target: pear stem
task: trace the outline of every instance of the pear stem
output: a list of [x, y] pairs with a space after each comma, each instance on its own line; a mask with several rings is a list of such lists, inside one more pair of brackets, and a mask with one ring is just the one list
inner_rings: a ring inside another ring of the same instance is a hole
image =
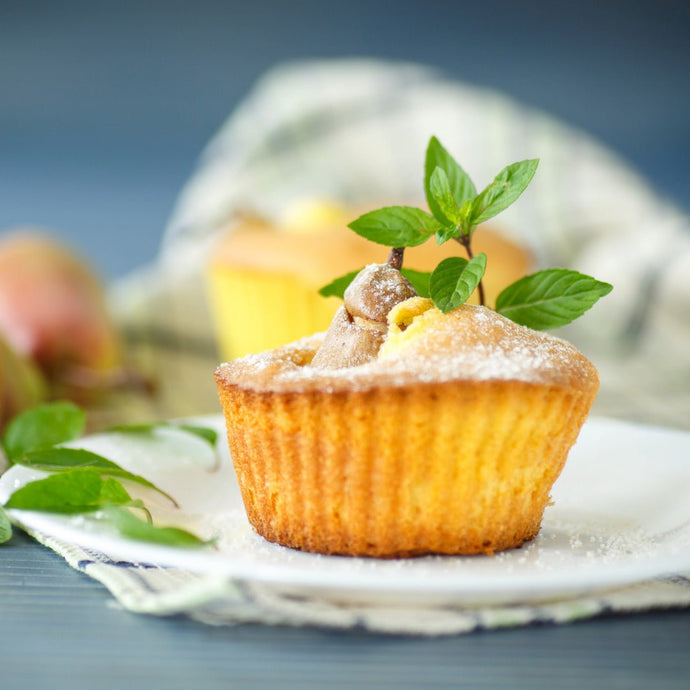
[[391, 250], [386, 263], [391, 267], [397, 270], [401, 269], [403, 262], [404, 253], [405, 247], [395, 247], [391, 249]]

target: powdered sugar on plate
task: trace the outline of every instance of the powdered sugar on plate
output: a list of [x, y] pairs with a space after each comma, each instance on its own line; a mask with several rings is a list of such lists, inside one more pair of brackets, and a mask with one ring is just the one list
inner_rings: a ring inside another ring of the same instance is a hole
[[[13, 518], [46, 536], [97, 550], [114, 558], [170, 566], [205, 575], [241, 578], [248, 582], [262, 582], [298, 596], [322, 593], [335, 599], [401, 602], [407, 605], [417, 602], [475, 605], [488, 602], [523, 603], [594, 592], [677, 573], [690, 573], [690, 505], [687, 500], [687, 488], [690, 484], [690, 434], [608, 420], [589, 419], [553, 492], [553, 505], [547, 509], [541, 532], [530, 544], [492, 556], [454, 557], [428, 557], [387, 561], [307, 554], [269, 543], [255, 533], [246, 519], [224, 440], [220, 438], [221, 470], [210, 473], [206, 457], [194, 460], [203, 445], [190, 442], [184, 453], [179, 446], [179, 438], [170, 437], [161, 447], [146, 446], [148, 455], [143, 455], [136, 439], [121, 448], [118, 462], [162, 486], [180, 500], [183, 509], [175, 510], [163, 499], [153, 514], [158, 524], [173, 523], [219, 539], [215, 549], [190, 550], [161, 547], [119, 538], [66, 516], [13, 510]], [[26, 482], [25, 469], [15, 465], [0, 480], [0, 499], [12, 491], [16, 481]], [[132, 485], [132, 496], [143, 496], [144, 488]], [[220, 431], [224, 422], [218, 417], [211, 423]]]

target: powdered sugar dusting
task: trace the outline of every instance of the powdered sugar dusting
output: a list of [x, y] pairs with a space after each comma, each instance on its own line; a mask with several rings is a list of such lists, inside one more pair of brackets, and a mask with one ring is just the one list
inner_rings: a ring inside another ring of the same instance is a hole
[[607, 569], [643, 567], [674, 554], [680, 557], [690, 546], [690, 532], [687, 525], [671, 532], [661, 533], [646, 529], [630, 516], [581, 511], [573, 512], [555, 510], [554, 515], [546, 515], [540, 534], [532, 541], [519, 548], [507, 550], [491, 556], [442, 556], [432, 555], [408, 559], [383, 560], [367, 558], [335, 557], [297, 551], [266, 541], [251, 528], [239, 507], [225, 512], [207, 516], [203, 524], [198, 526], [205, 535], [217, 538], [217, 545], [224, 556], [252, 562], [263, 567], [314, 571], [324, 578], [339, 574], [343, 579], [379, 577], [382, 582], [432, 579], [439, 583], [455, 578], [460, 582], [475, 577], [498, 577], [508, 584], [513, 577], [561, 577], [565, 574], [590, 573], [604, 573]]
[[444, 315], [434, 308], [418, 317], [393, 351], [365, 365], [325, 371], [308, 365], [325, 336], [317, 334], [271, 351], [248, 356], [221, 366], [217, 375], [229, 383], [257, 390], [291, 391], [314, 390], [328, 391], [361, 390], [379, 386], [401, 386], [416, 383], [444, 382], [454, 380], [483, 381], [507, 380], [589, 389], [598, 383], [597, 370], [574, 346], [554, 336], [522, 327], [486, 308], [466, 305]]
[[404, 300], [416, 295], [414, 288], [399, 271], [385, 264], [370, 264], [360, 271], [344, 293], [344, 303], [348, 311], [352, 316], [375, 320], [385, 324], [386, 317], [393, 307]]

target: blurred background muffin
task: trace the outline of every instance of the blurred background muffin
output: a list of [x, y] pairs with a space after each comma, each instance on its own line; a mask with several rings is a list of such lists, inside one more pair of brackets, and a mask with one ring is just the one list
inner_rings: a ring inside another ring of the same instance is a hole
[[[300, 200], [289, 206], [277, 223], [258, 218], [248, 218], [236, 224], [231, 232], [222, 235], [212, 253], [208, 274], [210, 305], [219, 343], [220, 355], [225, 360], [272, 348], [328, 328], [334, 313], [341, 303], [338, 298], [320, 296], [317, 290], [336, 278], [369, 264], [383, 262], [389, 252], [386, 248], [363, 239], [346, 226], [361, 213], [334, 202], [314, 200]], [[492, 304], [500, 290], [529, 271], [534, 263], [527, 250], [489, 228], [476, 237], [476, 252], [485, 252], [491, 257], [484, 280], [488, 302]], [[462, 253], [460, 246], [449, 243], [439, 246], [434, 241], [406, 250], [405, 267], [422, 271], [432, 271], [442, 259]]]

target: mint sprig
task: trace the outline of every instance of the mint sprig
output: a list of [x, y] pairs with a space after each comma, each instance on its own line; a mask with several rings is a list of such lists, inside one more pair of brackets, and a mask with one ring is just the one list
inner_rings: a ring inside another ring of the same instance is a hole
[[[415, 271], [415, 280], [409, 278], [421, 296], [429, 296], [441, 311], [446, 312], [466, 302], [476, 288], [481, 306], [486, 303], [482, 281], [486, 265], [486, 256], [475, 256], [472, 247], [473, 235], [478, 226], [506, 209], [520, 197], [533, 178], [539, 163], [539, 159], [527, 159], [513, 163], [503, 168], [488, 185], [479, 192], [470, 177], [436, 137], [432, 135], [427, 147], [424, 166], [424, 189], [430, 212], [407, 206], [391, 206], [364, 214], [349, 224], [350, 228], [371, 241], [394, 248], [400, 265], [405, 247], [414, 247], [434, 236], [439, 245], [453, 239], [464, 248], [467, 258], [453, 257], [443, 260], [432, 273]], [[611, 291], [612, 285], [568, 269], [546, 269], [519, 280], [499, 294], [495, 311], [518, 323], [539, 330], [561, 327], [585, 313], [596, 301]], [[324, 296], [335, 295], [341, 297], [359, 271], [354, 271], [334, 280], [319, 291]]]
[[432, 136], [426, 150], [424, 185], [428, 205], [433, 217], [438, 221], [441, 227], [436, 233], [439, 244], [454, 238], [464, 244], [471, 236], [478, 225], [493, 217], [511, 205], [524, 191], [535, 174], [539, 161], [535, 159], [523, 160], [507, 166], [500, 171], [491, 183], [478, 193], [471, 178], [436, 138]]
[[[114, 528], [121, 536], [140, 541], [180, 547], [195, 547], [210, 543], [181, 528], [152, 525], [148, 511], [140, 500], [132, 499], [122, 484], [113, 478], [104, 478], [94, 468], [78, 468], [60, 474], [56, 474], [28, 483], [13, 493], [5, 506], [11, 509], [41, 511], [68, 515], [100, 513], [95, 518]], [[129, 509], [142, 509], [148, 519], [143, 520], [132, 514]], [[0, 513], [4, 514], [9, 530], [5, 540], [11, 536], [11, 525], [1, 508]], [[3, 536], [2, 522], [0, 517], [0, 544]]]
[[116, 463], [96, 453], [83, 449], [63, 447], [54, 447], [28, 453], [18, 459], [16, 463], [30, 468], [52, 472], [64, 472], [79, 468], [90, 468], [96, 470], [103, 476], [119, 477], [149, 488], [159, 493], [169, 500], [175, 507], [179, 507], [178, 503], [171, 495], [140, 475], [129, 472]]
[[[2, 439], [2, 447], [10, 462], [38, 470], [52, 472], [47, 477], [30, 482], [13, 492], [5, 504], [5, 508], [71, 514], [103, 512], [99, 519], [107, 522], [121, 534], [132, 538], [179, 546], [193, 546], [208, 543], [183, 530], [149, 525], [130, 513], [129, 509], [141, 509], [151, 518], [142, 500], [132, 498], [118, 479], [130, 481], [157, 491], [178, 506], [174, 498], [146, 478], [126, 470], [111, 460], [91, 451], [60, 445], [75, 440], [83, 433], [85, 417], [84, 412], [73, 403], [55, 402], [31, 409], [14, 418], [7, 426]], [[213, 429], [191, 424], [159, 423], [118, 427], [119, 433], [148, 433], [157, 428], [176, 428], [214, 446], [218, 435]], [[11, 522], [7, 513], [0, 506], [0, 544], [11, 538]]]

